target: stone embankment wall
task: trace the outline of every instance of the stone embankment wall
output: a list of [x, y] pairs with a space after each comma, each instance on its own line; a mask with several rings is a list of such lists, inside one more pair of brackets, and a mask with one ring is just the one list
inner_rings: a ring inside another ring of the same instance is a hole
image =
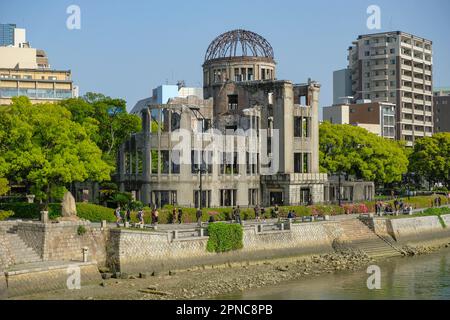
[[[0, 222], [0, 270], [8, 268], [11, 264], [13, 253], [8, 246], [3, 245], [8, 241], [1, 241], [8, 237], [8, 232], [12, 232], [19, 236], [26, 246], [30, 248], [40, 257], [42, 261], [82, 261], [83, 257], [83, 248], [87, 246], [88, 250], [89, 261], [95, 261], [100, 265], [105, 265], [106, 261], [106, 247], [109, 235], [109, 229], [104, 229], [93, 227], [89, 221], [67, 221], [56, 223], [25, 222], [19, 221], [17, 222]], [[86, 231], [83, 235], [78, 235], [78, 229], [82, 225]]]
[[115, 270], [125, 272], [156, 271], [197, 266], [265, 259], [278, 257], [333, 252], [333, 242], [343, 234], [338, 222], [315, 222], [317, 223], [291, 224], [291, 230], [258, 232], [255, 227], [248, 227], [244, 228], [243, 249], [237, 251], [217, 254], [206, 252], [207, 237], [201, 237], [185, 239], [174, 239], [170, 233], [128, 230], [111, 230], [110, 240], [108, 248], [110, 266]]
[[407, 217], [398, 219], [378, 218], [374, 218], [371, 222], [374, 232], [380, 235], [393, 237], [392, 238], [399, 242], [419, 242], [426, 239], [450, 237], [450, 215], [442, 215], [442, 219], [446, 225], [445, 229], [437, 216]]
[[[1, 289], [3, 284], [4, 291], [3, 298], [21, 296], [41, 292], [53, 290], [68, 289], [76, 290], [78, 286], [84, 286], [93, 283], [100, 283], [101, 279], [97, 264], [93, 262], [82, 263], [82, 262], [55, 265], [43, 266], [37, 268], [23, 269], [16, 271], [9, 271], [0, 276], [0, 300], [2, 297]], [[79, 284], [77, 279], [79, 275]]]

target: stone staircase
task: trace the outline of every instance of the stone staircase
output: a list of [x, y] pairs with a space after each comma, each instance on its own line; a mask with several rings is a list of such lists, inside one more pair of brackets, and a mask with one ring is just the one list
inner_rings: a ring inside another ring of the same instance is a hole
[[9, 263], [10, 265], [14, 265], [38, 262], [42, 261], [41, 257], [30, 247], [21, 239], [17, 233], [17, 226], [13, 226], [3, 231], [1, 235], [2, 240], [8, 249]]
[[366, 225], [358, 219], [348, 219], [340, 222], [341, 227], [343, 228], [344, 235], [344, 240], [348, 241], [348, 247], [362, 251], [368, 255], [369, 257], [374, 259], [387, 257], [402, 256], [402, 251], [391, 242], [386, 239], [384, 239], [376, 234]]

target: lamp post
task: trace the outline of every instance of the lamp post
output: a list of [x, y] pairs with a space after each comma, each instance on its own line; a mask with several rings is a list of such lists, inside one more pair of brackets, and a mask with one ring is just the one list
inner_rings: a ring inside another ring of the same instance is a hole
[[195, 106], [189, 106], [189, 108], [199, 122], [200, 120], [202, 124], [201, 131], [201, 148], [200, 152], [201, 160], [198, 169], [194, 172], [199, 173], [199, 189], [200, 195], [199, 208], [203, 210], [203, 190], [202, 179], [202, 175], [207, 172], [206, 168], [204, 168], [203, 161], [203, 145], [204, 139], [203, 141], [204, 125], [206, 119], [202, 114], [199, 107]]

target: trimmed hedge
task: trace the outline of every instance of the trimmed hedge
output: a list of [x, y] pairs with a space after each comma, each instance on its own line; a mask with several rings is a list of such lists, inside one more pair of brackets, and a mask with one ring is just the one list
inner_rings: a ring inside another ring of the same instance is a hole
[[217, 223], [213, 223], [208, 225], [208, 234], [209, 236], [207, 244], [207, 252], [214, 252], [218, 253], [236, 250], [243, 248], [243, 227], [239, 224]]
[[[40, 204], [35, 203], [18, 202], [20, 203], [0, 203], [0, 210], [6, 210], [14, 212], [14, 218], [19, 219], [40, 219]], [[61, 204], [54, 203], [49, 205], [49, 219], [55, 219], [61, 215]]]
[[99, 222], [103, 220], [110, 222], [115, 222], [116, 220], [114, 214], [114, 210], [109, 208], [93, 204], [87, 203], [77, 203], [77, 217], [88, 220], [92, 222]]
[[[114, 210], [112, 209], [97, 205], [86, 203], [76, 203], [78, 217], [94, 222], [98, 222], [105, 220], [109, 222], [115, 222]], [[14, 212], [14, 218], [19, 219], [28, 219], [33, 220], [40, 219], [40, 206], [36, 203], [0, 203], [0, 210], [10, 211]], [[61, 204], [58, 203], [49, 204], [49, 218], [53, 220], [61, 216]]]

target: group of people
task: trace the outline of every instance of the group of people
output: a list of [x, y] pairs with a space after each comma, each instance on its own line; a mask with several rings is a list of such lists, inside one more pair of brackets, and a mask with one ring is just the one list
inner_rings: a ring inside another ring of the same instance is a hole
[[375, 211], [376, 215], [381, 216], [383, 215], [383, 213], [387, 215], [392, 215], [401, 213], [404, 214], [412, 214], [412, 210], [413, 210], [412, 206], [410, 205], [405, 204], [402, 199], [395, 198], [393, 204], [389, 203], [391, 202], [385, 203], [382, 201], [377, 201], [375, 205]]
[[[122, 214], [122, 210], [120, 206], [118, 206], [115, 210], [116, 223], [119, 227], [121, 223], [126, 223], [131, 221], [131, 212], [130, 208], [126, 208], [126, 209], [123, 215]], [[158, 223], [159, 217], [159, 213], [156, 207], [153, 207], [151, 211], [151, 222], [154, 226]], [[136, 216], [139, 224], [144, 225], [145, 223], [145, 213], [144, 211], [141, 207], [138, 211]]]
[[[124, 213], [122, 217], [122, 210], [120, 206], [118, 206], [115, 210], [116, 223], [119, 227], [120, 223], [126, 223], [131, 221], [131, 212], [130, 208], [126, 208]], [[137, 217], [139, 221], [139, 223], [144, 224], [144, 213], [142, 209], [139, 209], [138, 214], [137, 212]]]
[[172, 211], [172, 223], [174, 224], [176, 223], [181, 224], [182, 222], [182, 220], [183, 212], [181, 208], [174, 207]]

